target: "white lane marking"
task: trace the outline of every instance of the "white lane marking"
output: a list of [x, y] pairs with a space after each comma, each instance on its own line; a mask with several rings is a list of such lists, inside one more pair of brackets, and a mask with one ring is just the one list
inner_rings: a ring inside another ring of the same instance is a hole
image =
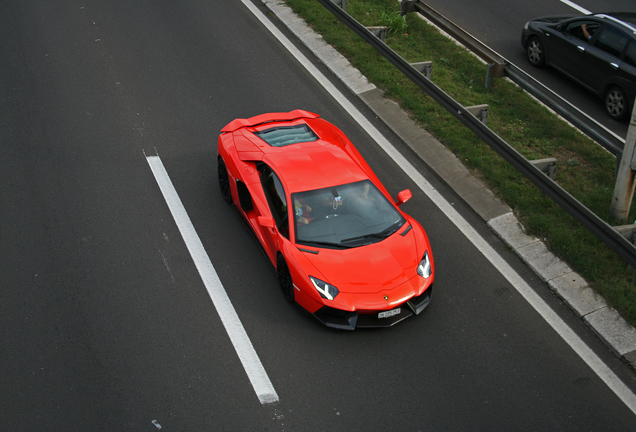
[[591, 14], [592, 12], [576, 4], [571, 1], [567, 0], [559, 0], [563, 3], [575, 9], [581, 13], [584, 14]]
[[248, 0], [240, 0], [256, 17], [331, 95], [402, 169], [429, 198], [458, 228], [526, 300], [626, 405], [636, 415], [636, 396], [575, 333], [534, 291], [513, 268], [508, 265], [501, 257], [453, 207], [392, 145], [364, 116], [271, 22]]
[[228, 296], [179, 197], [159, 156], [146, 156], [147, 160], [164, 197], [203, 282], [227, 332], [260, 402], [266, 404], [278, 402], [279, 398]]

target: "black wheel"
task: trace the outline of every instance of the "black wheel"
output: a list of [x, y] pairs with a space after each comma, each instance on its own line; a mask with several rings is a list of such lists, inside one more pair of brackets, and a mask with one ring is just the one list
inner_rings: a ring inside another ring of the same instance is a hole
[[232, 203], [232, 198], [230, 184], [227, 169], [222, 158], [219, 157], [218, 162], [217, 170], [218, 174], [218, 179], [221, 192], [223, 199], [228, 203]]
[[629, 115], [629, 106], [626, 94], [620, 87], [612, 87], [607, 92], [605, 96], [605, 110], [610, 117], [616, 120], [623, 120]]
[[528, 42], [527, 51], [527, 57], [531, 65], [535, 67], [540, 67], [544, 66], [545, 62], [545, 50], [543, 44], [539, 38], [535, 36], [530, 38]]
[[289, 303], [294, 303], [294, 289], [291, 275], [285, 259], [280, 253], [277, 258], [277, 271], [279, 282], [284, 297]]

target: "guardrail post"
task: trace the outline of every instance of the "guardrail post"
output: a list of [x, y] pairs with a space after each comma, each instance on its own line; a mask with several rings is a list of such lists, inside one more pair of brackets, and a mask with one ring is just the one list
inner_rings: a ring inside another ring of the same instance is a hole
[[487, 122], [489, 111], [489, 106], [486, 104], [482, 104], [480, 105], [470, 106], [464, 108], [468, 111], [474, 116], [480, 120], [483, 124], [487, 124]]
[[636, 224], [633, 224], [629, 225], [615, 226], [614, 228], [618, 233], [624, 237], [629, 241], [636, 246]]
[[348, 0], [332, 0], [333, 3], [339, 6], [344, 10], [346, 11], [346, 7], [348, 2]]
[[553, 158], [547, 158], [541, 159], [528, 161], [532, 164], [547, 175], [550, 179], [554, 180], [556, 169], [557, 159]]
[[383, 42], [386, 42], [387, 28], [386, 26], [369, 26], [365, 28], [371, 32], [371, 33], [377, 37]]
[[493, 85], [493, 70], [494, 64], [488, 64], [487, 67], [486, 77], [485, 88], [487, 89], [491, 89]]
[[610, 211], [611, 216], [618, 221], [625, 221], [629, 215], [631, 204], [636, 186], [636, 103], [635, 103], [622, 155], [620, 158], [614, 193], [612, 200]]
[[431, 79], [432, 71], [432, 65], [433, 67], [432, 61], [423, 61], [425, 62], [421, 62], [411, 63], [411, 67], [412, 66], [421, 73], [426, 76], [426, 78], [430, 80]]
[[400, 15], [404, 17], [407, 13], [414, 12], [416, 11], [415, 6], [416, 0], [401, 0], [400, 5]]

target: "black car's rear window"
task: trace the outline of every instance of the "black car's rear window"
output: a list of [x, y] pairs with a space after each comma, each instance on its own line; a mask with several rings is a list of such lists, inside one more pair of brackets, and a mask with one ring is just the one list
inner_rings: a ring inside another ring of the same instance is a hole
[[305, 124], [299, 124], [301, 125], [275, 127], [255, 132], [253, 133], [272, 147], [281, 147], [294, 144], [306, 142], [310, 142], [318, 140], [318, 136]]

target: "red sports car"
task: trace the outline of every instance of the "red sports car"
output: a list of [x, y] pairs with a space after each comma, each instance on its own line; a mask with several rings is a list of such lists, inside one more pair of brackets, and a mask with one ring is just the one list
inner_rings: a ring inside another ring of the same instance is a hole
[[335, 126], [308, 111], [297, 110], [287, 113], [269, 113], [246, 119], [236, 119], [223, 128], [218, 139], [218, 178], [223, 200], [234, 204], [255, 235], [275, 269], [285, 299], [292, 303], [296, 302], [329, 327], [352, 330], [358, 327], [383, 327], [390, 326], [412, 315], [420, 313], [430, 304], [434, 277], [434, 263], [428, 238], [420, 224], [397, 208], [413, 195], [408, 189], [400, 192], [396, 204], [351, 141]]

